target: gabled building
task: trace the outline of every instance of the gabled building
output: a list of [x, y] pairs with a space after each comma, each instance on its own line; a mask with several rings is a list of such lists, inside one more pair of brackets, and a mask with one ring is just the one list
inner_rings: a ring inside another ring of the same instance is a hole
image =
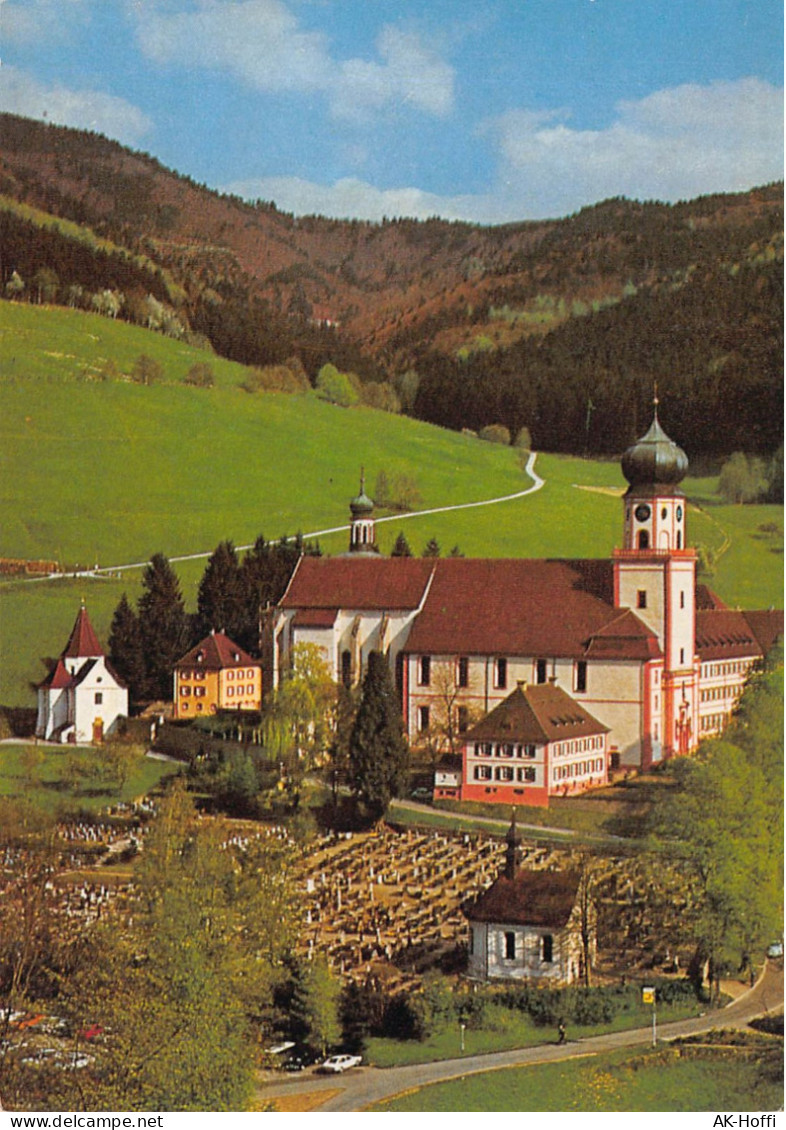
[[505, 868], [492, 885], [462, 908], [469, 924], [468, 977], [479, 980], [514, 980], [555, 985], [571, 984], [583, 976], [586, 964], [593, 965], [596, 951], [595, 918], [588, 900], [582, 900], [582, 879], [579, 871], [523, 870], [519, 862], [519, 842], [514, 819], [508, 832]]
[[[591, 736], [605, 742], [605, 749], [575, 751], [583, 761], [645, 769], [669, 756], [694, 751], [700, 739], [722, 729], [740, 696], [745, 678], [783, 632], [783, 611], [733, 612], [696, 579], [697, 554], [688, 541], [685, 498], [679, 485], [688, 469], [686, 454], [662, 431], [655, 404], [651, 428], [623, 454], [622, 469], [629, 486], [623, 499], [623, 545], [609, 559], [441, 559], [383, 558], [366, 548], [375, 544], [373, 506], [363, 491], [353, 502], [350, 554], [337, 558], [302, 558], [279, 605], [268, 615], [263, 641], [274, 686], [290, 660], [293, 647], [302, 640], [319, 645], [337, 681], [353, 687], [361, 681], [370, 649], [387, 654], [399, 690], [410, 743], [436, 746], [443, 734], [445, 751], [455, 756], [471, 728], [505, 701], [520, 681], [530, 687], [555, 686], [601, 728]], [[456, 787], [456, 767], [448, 764], [438, 783], [446, 788]], [[596, 778], [595, 768], [562, 783]]]
[[466, 734], [463, 745], [463, 760], [458, 799], [483, 802], [548, 806], [549, 796], [570, 795], [608, 783], [607, 727], [598, 721], [579, 703], [554, 682], [538, 686], [520, 685], [499, 705]]
[[213, 631], [177, 662], [174, 672], [174, 703], [173, 718], [178, 719], [190, 719], [215, 713], [219, 710], [260, 710], [262, 697], [262, 670], [260, 662], [254, 659], [223, 633]]
[[99, 642], [83, 603], [79, 611], [67, 644], [53, 669], [38, 687], [37, 697], [38, 701], [36, 736], [48, 740], [77, 743], [98, 743], [117, 730], [120, 723], [128, 714], [128, 690], [111, 666]]

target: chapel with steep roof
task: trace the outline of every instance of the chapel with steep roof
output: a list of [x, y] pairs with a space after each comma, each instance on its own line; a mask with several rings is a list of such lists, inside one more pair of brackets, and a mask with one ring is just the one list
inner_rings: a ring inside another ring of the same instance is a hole
[[99, 743], [108, 735], [114, 733], [128, 714], [128, 690], [109, 662], [95, 632], [83, 601], [66, 645], [49, 675], [38, 685], [36, 736], [48, 740], [75, 743]]

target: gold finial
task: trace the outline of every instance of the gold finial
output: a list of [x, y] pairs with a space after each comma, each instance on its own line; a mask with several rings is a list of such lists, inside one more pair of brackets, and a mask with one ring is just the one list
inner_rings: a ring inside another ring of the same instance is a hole
[[658, 388], [657, 381], [654, 381], [654, 387], [653, 404], [656, 409], [659, 403]]

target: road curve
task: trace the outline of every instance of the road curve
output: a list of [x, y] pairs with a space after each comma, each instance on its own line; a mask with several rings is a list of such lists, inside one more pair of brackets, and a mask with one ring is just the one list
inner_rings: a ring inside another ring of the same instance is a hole
[[[314, 1076], [263, 1086], [257, 1095], [261, 1101], [300, 1092], [324, 1090], [340, 1086], [341, 1090], [318, 1108], [319, 1112], [357, 1112], [372, 1104], [409, 1090], [430, 1084], [491, 1070], [582, 1058], [620, 1049], [649, 1045], [652, 1040], [652, 1028], [646, 1027], [596, 1036], [559, 1045], [555, 1042], [527, 1048], [429, 1063], [384, 1069], [365, 1067], [339, 1077]], [[712, 1011], [701, 1016], [660, 1026], [656, 1033], [661, 1041], [722, 1028], [744, 1028], [754, 1017], [783, 1010], [783, 962], [767, 962], [762, 974], [754, 986], [722, 1010]]]
[[[534, 470], [537, 452], [530, 451], [524, 472], [532, 479], [532, 485], [523, 490], [507, 495], [489, 499], [397, 514], [374, 519], [379, 524], [386, 522], [409, 520], [431, 515], [474, 508], [486, 507], [516, 500], [539, 491], [546, 483]], [[144, 568], [148, 565], [149, 560], [121, 565], [105, 566], [65, 573], [53, 573], [33, 580], [42, 581], [72, 577], [89, 577], [98, 578], [117, 573]], [[351, 528], [348, 524], [327, 528], [302, 534], [304, 540], [310, 540], [336, 533], [345, 532]], [[171, 564], [210, 558], [213, 550], [171, 557], [169, 559]], [[250, 544], [235, 547], [240, 551], [246, 551], [254, 547]]]

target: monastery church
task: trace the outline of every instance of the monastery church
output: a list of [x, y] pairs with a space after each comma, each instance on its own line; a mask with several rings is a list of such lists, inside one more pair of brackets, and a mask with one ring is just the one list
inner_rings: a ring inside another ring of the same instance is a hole
[[301, 557], [280, 604], [262, 619], [262, 662], [268, 686], [277, 684], [298, 643], [319, 645], [337, 681], [353, 687], [362, 680], [371, 649], [387, 655], [401, 698], [407, 736], [415, 748], [436, 732], [456, 734], [462, 766], [443, 775], [441, 795], [511, 804], [545, 804], [552, 793], [564, 795], [606, 781], [610, 767], [648, 768], [668, 757], [693, 751], [701, 739], [719, 733], [728, 721], [749, 672], [783, 632], [783, 612], [732, 610], [696, 578], [697, 555], [688, 540], [685, 497], [679, 485], [689, 469], [686, 454], [662, 431], [656, 403], [651, 427], [622, 457], [622, 471], [629, 485], [623, 499], [623, 540], [610, 559], [585, 560], [384, 558], [376, 551], [373, 504], [363, 491], [352, 501], [349, 553], [334, 558]]

